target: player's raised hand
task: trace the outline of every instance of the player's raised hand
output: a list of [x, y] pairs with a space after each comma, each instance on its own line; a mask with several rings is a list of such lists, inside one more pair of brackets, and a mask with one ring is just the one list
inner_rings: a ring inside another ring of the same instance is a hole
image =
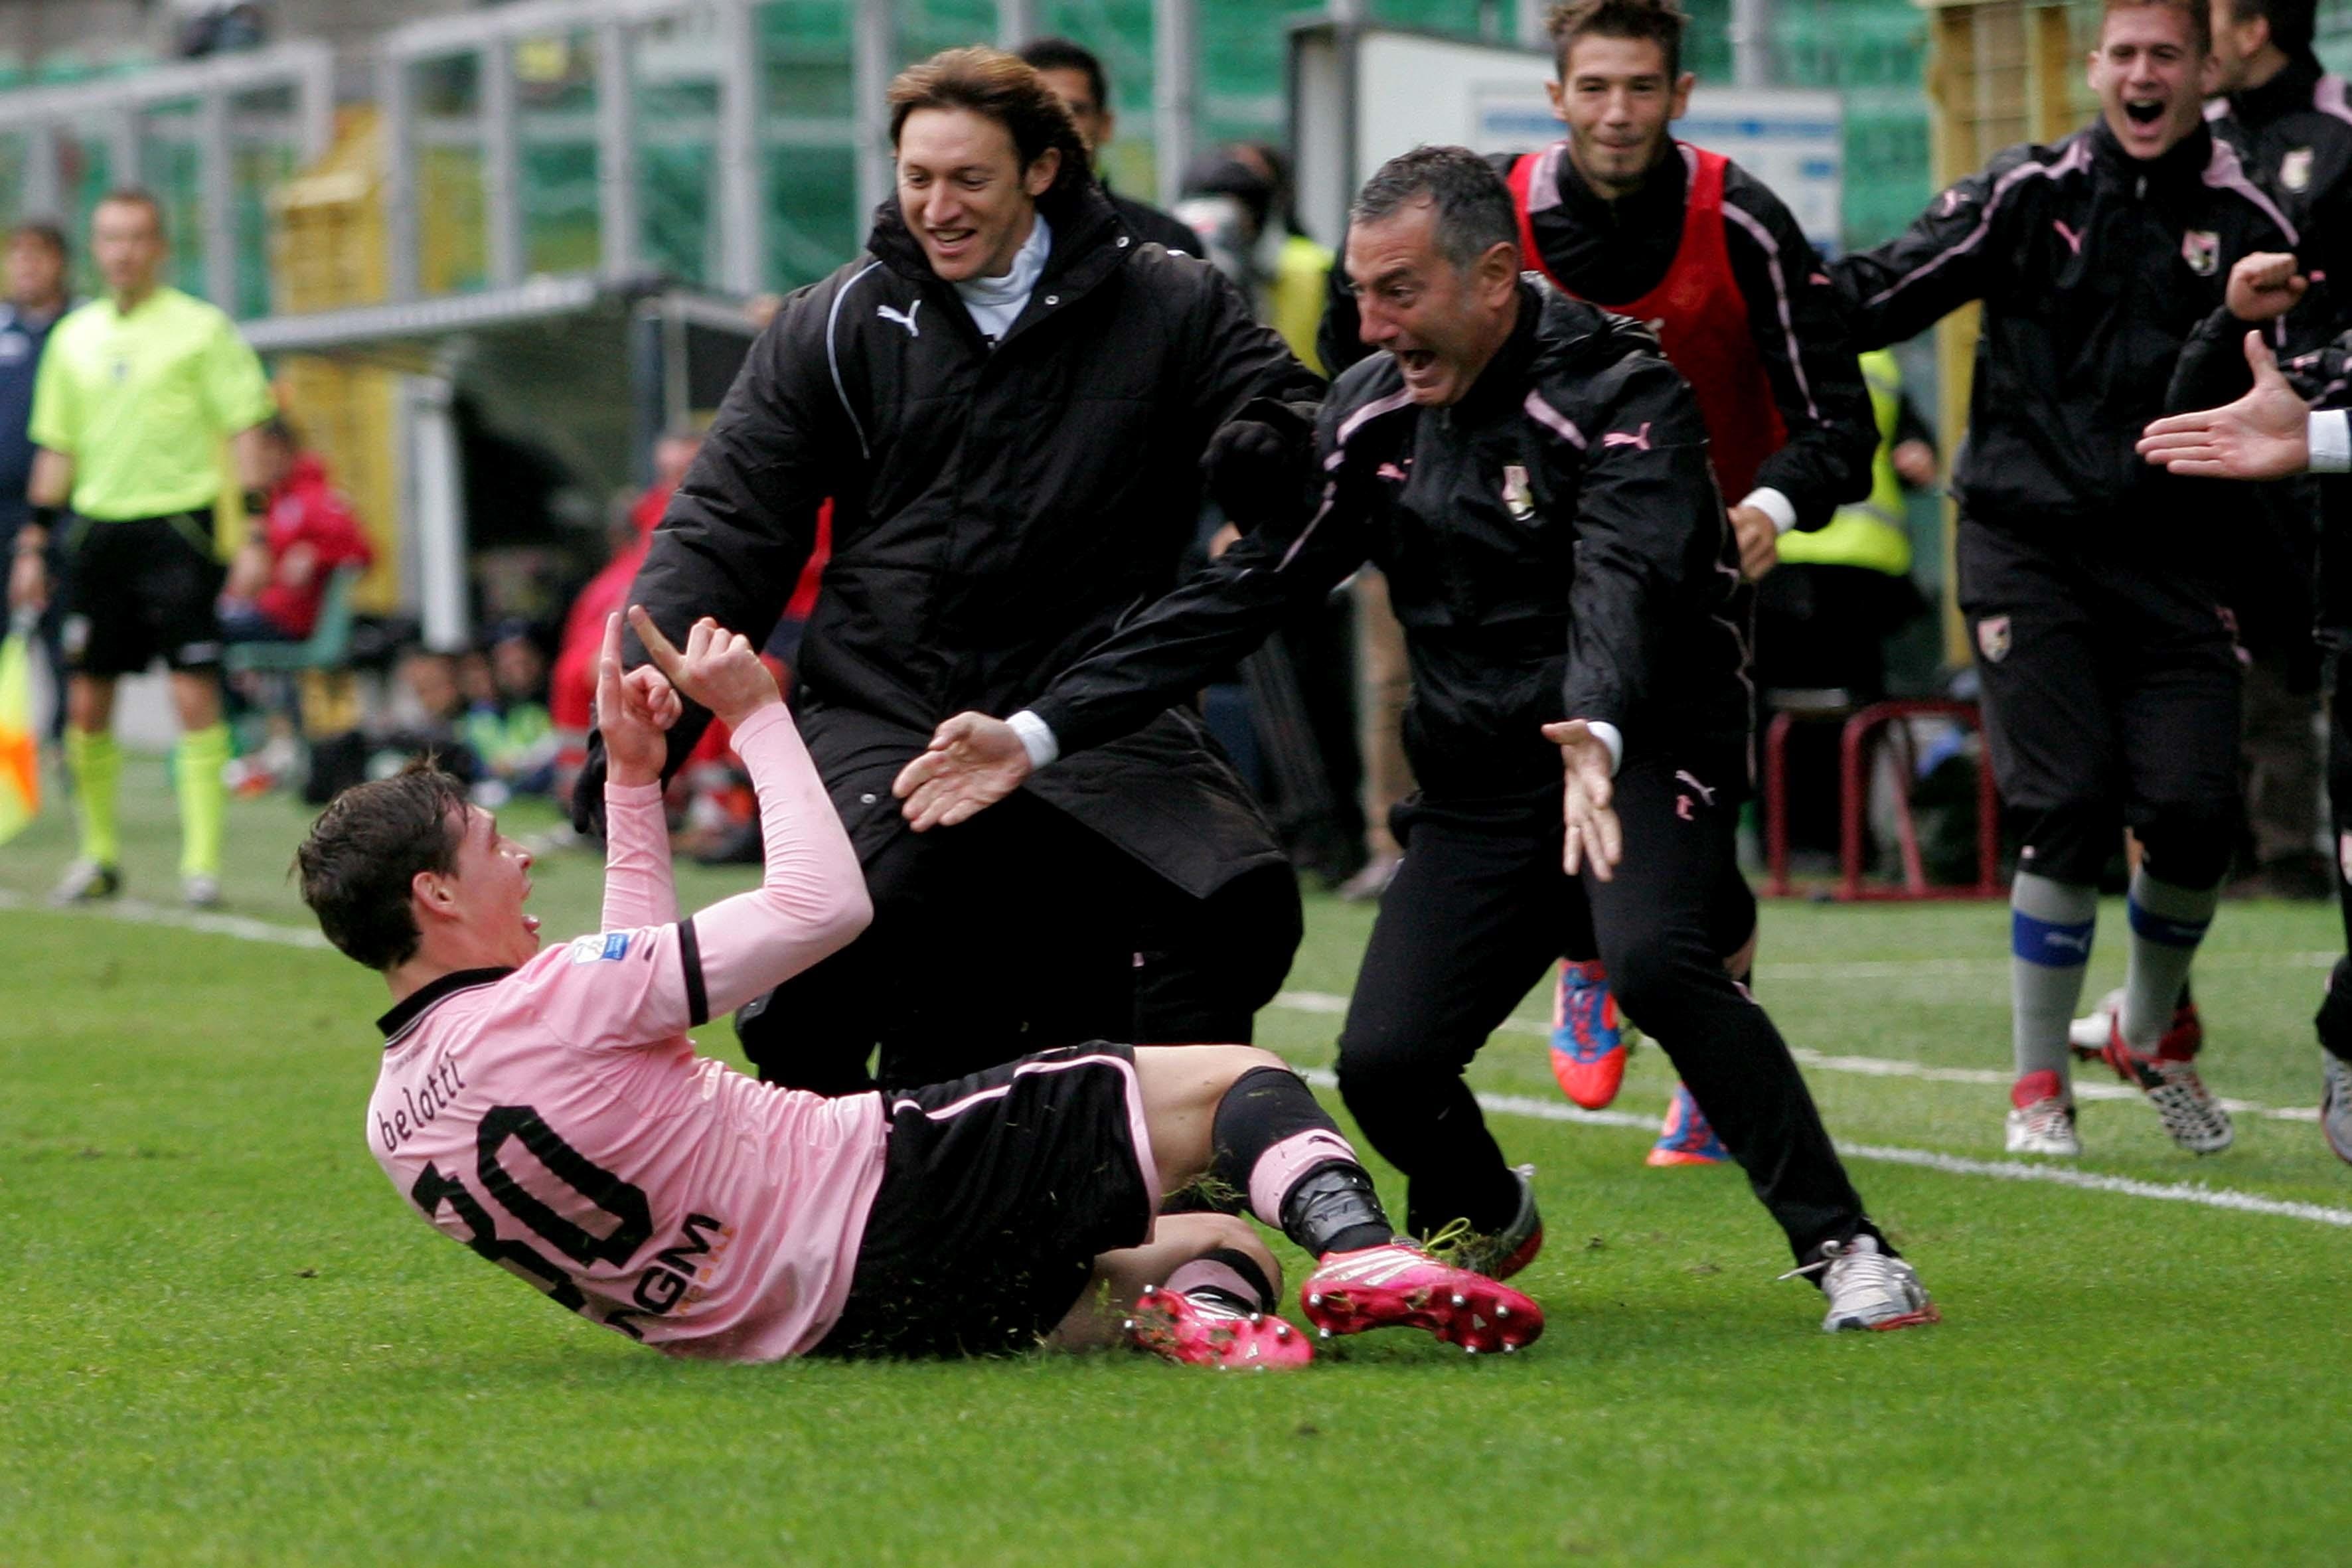
[[2225, 302], [2231, 315], [2242, 321], [2266, 322], [2286, 313], [2302, 299], [2308, 287], [2308, 279], [2298, 272], [2296, 258], [2287, 253], [2253, 253], [2241, 258], [2232, 268], [2226, 285]]
[[1561, 748], [1564, 769], [1564, 826], [1563, 870], [1573, 876], [1587, 868], [1601, 881], [1610, 881], [1622, 856], [1622, 828], [1614, 806], [1610, 749], [1584, 720], [1572, 720], [1543, 726], [1544, 738]]
[[1011, 724], [981, 713], [968, 712], [950, 717], [937, 728], [927, 750], [908, 763], [893, 783], [893, 794], [904, 802], [903, 814], [914, 831], [960, 824], [1013, 792], [1033, 770], [1027, 751]]
[[622, 616], [617, 612], [608, 616], [599, 663], [594, 712], [595, 721], [604, 737], [610, 783], [631, 786], [659, 783], [666, 760], [666, 733], [683, 711], [677, 691], [657, 670], [649, 666], [624, 673], [622, 667]]
[[2308, 406], [2284, 377], [2259, 331], [2249, 331], [2244, 340], [2244, 351], [2254, 377], [2253, 388], [2236, 401], [2218, 408], [2168, 416], [2149, 423], [2136, 447], [2145, 459], [2173, 473], [2193, 477], [2268, 480], [2302, 473], [2309, 466]]
[[669, 642], [640, 605], [631, 605], [627, 616], [656, 668], [685, 696], [703, 705], [732, 729], [761, 708], [782, 700], [774, 678], [744, 637], [720, 628], [712, 617], [700, 617], [689, 629], [687, 647], [682, 652]]

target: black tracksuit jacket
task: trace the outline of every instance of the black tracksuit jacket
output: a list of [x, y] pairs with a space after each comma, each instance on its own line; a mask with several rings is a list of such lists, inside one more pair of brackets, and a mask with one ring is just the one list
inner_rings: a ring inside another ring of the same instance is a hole
[[[1310, 408], [1324, 389], [1210, 265], [1136, 239], [1092, 184], [1040, 204], [1053, 236], [1048, 262], [1024, 312], [992, 348], [950, 286], [934, 275], [893, 199], [879, 209], [866, 255], [791, 298], [754, 346], [656, 532], [630, 593], [674, 640], [702, 614], [760, 642], [773, 626], [813, 546], [819, 503], [834, 498], [832, 554], [801, 646], [794, 704], [813, 754], [862, 854], [905, 827], [887, 782], [943, 719], [968, 709], [1004, 714], [1178, 581], [1200, 508], [1199, 460], [1212, 431], [1259, 398]], [[1176, 693], [1126, 741], [1041, 775], [1033, 790], [1197, 897], [1281, 853], [1258, 807]]]
[[1967, 441], [1956, 467], [1955, 484], [1969, 521], [2023, 533], [2097, 519], [2126, 517], [2137, 525], [2181, 522], [2198, 490], [2142, 462], [2133, 448], [2146, 423], [2159, 415], [2181, 346], [2221, 300], [2230, 267], [2249, 252], [2291, 248], [2293, 224], [2249, 175], [2236, 152], [2201, 125], [2162, 158], [2142, 162], [2125, 153], [2102, 121], [2051, 145], [2014, 146], [1938, 195], [1903, 236], [1832, 264], [1853, 314], [1854, 346], [1864, 350], [1907, 339], [1969, 301], [1983, 301]]
[[1409, 402], [1391, 355], [1363, 361], [1341, 377], [1318, 425], [1324, 482], [1312, 513], [1265, 523], [1055, 681], [1032, 707], [1071, 753], [1041, 778], [1121, 734], [1255, 643], [1370, 559], [1382, 569], [1405, 636], [1414, 690], [1404, 718], [1404, 742], [1424, 795], [1435, 800], [1501, 797], [1560, 786], [1561, 757], [1539, 726], [1568, 716], [1615, 722], [1636, 748], [1744, 747], [1748, 721], [1743, 592], [1696, 404], [1643, 326], [1526, 282], [1512, 336], [1459, 404], [1426, 409]]

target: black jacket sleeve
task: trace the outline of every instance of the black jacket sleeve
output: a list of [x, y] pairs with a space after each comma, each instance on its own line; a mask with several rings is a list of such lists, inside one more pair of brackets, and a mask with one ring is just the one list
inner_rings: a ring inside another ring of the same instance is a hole
[[[1062, 673], [1029, 708], [1051, 728], [1063, 753], [1095, 746], [1136, 729], [1251, 651], [1296, 610], [1321, 600], [1366, 560], [1357, 482], [1343, 471], [1327, 477], [1318, 506], [1303, 517], [1267, 521]], [[1327, 410], [1318, 433], [1318, 449], [1330, 450], [1337, 415]]]
[[[1558, 461], [1576, 464], [1577, 531], [1564, 698], [1568, 716], [1616, 723], [1632, 739], [1645, 724], [1661, 666], [1685, 651], [1667, 646], [1691, 626], [1690, 607], [1721, 593], [1725, 578], [1726, 516], [1710, 465], [1703, 420], [1688, 386], [1643, 334], [1622, 328], [1594, 345], [1602, 361], [1581, 368], [1580, 428], [1597, 433], [1641, 433], [1642, 439], [1613, 441], [1600, 434], [1583, 452], [1555, 447]], [[1567, 396], [1578, 388], [1555, 383], [1547, 398]]]
[[[863, 445], [831, 380], [824, 334], [835, 281], [795, 295], [757, 340], [725, 398], [698, 455], [672, 499], [629, 592], [665, 635], [681, 646], [690, 624], [706, 614], [759, 646], [770, 636], [814, 545], [818, 509], [836, 489]], [[708, 714], [689, 704], [688, 713], [670, 732], [671, 765], [683, 759], [708, 721]], [[626, 640], [626, 660], [632, 667], [646, 660], [634, 635]]]
[[1296, 359], [1277, 332], [1256, 319], [1249, 302], [1237, 287], [1205, 262], [1185, 262], [1207, 279], [1186, 333], [1197, 349], [1191, 361], [1190, 400], [1197, 424], [1197, 447], [1205, 448], [1209, 436], [1221, 425], [1241, 416], [1249, 404], [1263, 399], [1287, 405], [1297, 419], [1311, 426], [1326, 392], [1325, 382]]
[[1846, 307], [1851, 349], [1863, 353], [1912, 338], [1961, 305], [1981, 299], [1993, 281], [1988, 261], [2000, 256], [2000, 235], [2025, 180], [2002, 187], [2000, 178], [2043, 149], [2016, 147], [2002, 153], [1985, 170], [1959, 181], [1938, 195], [1905, 233], [1871, 250], [1850, 254], [1831, 264], [1831, 273]]
[[1810, 531], [1826, 524], [1838, 506], [1867, 495], [1876, 437], [1873, 410], [1832, 283], [1786, 206], [1763, 185], [1744, 176], [1725, 193], [1727, 249], [1748, 311], [1750, 330], [1787, 436], [1786, 443], [1761, 464], [1755, 483], [1781, 491], [1793, 505], [1798, 528]]

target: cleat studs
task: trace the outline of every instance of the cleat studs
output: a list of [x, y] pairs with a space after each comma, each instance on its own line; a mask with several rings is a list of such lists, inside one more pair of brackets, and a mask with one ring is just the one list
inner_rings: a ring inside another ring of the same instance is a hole
[[1331, 1331], [1328, 1328], [1323, 1328], [1318, 1331], [1318, 1334], [1321, 1339], [1328, 1340], [1331, 1336]]
[[1464, 1307], [1466, 1303], [1466, 1297], [1457, 1291], [1451, 1296], [1451, 1305], [1456, 1308]]
[[1263, 1314], [1254, 1311], [1249, 1315], [1248, 1321], [1253, 1326], [1257, 1326], [1263, 1320]]
[[1320, 1292], [1308, 1295], [1306, 1304], [1310, 1307], [1319, 1307], [1322, 1303], [1323, 1298]]
[[1494, 1315], [1498, 1320], [1507, 1319], [1509, 1315], [1509, 1309], [1507, 1303], [1497, 1302], [1495, 1307]]
[[1518, 1342], [1506, 1339], [1503, 1342], [1503, 1349], [1505, 1353], [1515, 1353], [1518, 1347]]

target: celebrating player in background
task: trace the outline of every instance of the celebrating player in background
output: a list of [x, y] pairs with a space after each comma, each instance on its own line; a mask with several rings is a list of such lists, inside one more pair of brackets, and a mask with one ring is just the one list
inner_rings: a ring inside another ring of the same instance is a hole
[[[62, 231], [47, 222], [22, 222], [7, 232], [5, 249], [5, 298], [0, 298], [0, 551], [12, 560], [30, 512], [26, 492], [37, 450], [27, 430], [37, 368], [49, 332], [68, 310], [68, 243]], [[53, 740], [63, 736], [65, 668], [57, 606], [53, 602], [40, 612], [36, 631], [53, 682], [52, 710], [46, 731]], [[53, 525], [24, 542], [27, 552], [41, 556], [44, 572], [54, 572], [62, 556]]]
[[2161, 406], [2180, 348], [2217, 305], [2238, 258], [2293, 244], [2293, 226], [2200, 118], [2200, 79], [2210, 49], [2205, 0], [2109, 0], [2088, 72], [2101, 117], [2055, 145], [2015, 147], [1939, 195], [1905, 236], [1835, 264], [1865, 347], [1906, 339], [1972, 300], [1985, 307], [1967, 445], [1954, 480], [1962, 504], [1957, 552], [1959, 599], [1975, 640], [1993, 765], [2023, 840], [2012, 892], [2014, 1088], [2006, 1136], [2011, 1152], [2079, 1154], [2067, 1035], [2093, 941], [2099, 875], [2127, 825], [2145, 848], [2130, 886], [2130, 956], [2123, 1001], [2101, 1056], [2150, 1098], [2175, 1142], [2202, 1153], [2227, 1148], [2232, 1129], [2194, 1068], [2202, 1031], [2180, 991], [2236, 847], [2240, 667], [2231, 617], [2210, 581], [2215, 542], [2193, 487], [2137, 461], [2131, 445]]
[[222, 718], [220, 672], [223, 641], [215, 604], [225, 573], [214, 551], [214, 510], [221, 496], [220, 443], [231, 437], [248, 517], [265, 510], [260, 426], [275, 410], [259, 363], [224, 311], [158, 282], [167, 248], [160, 205], [145, 192], [123, 189], [103, 198], [92, 216], [92, 252], [109, 292], [65, 317], [51, 333], [37, 383], [29, 432], [39, 449], [29, 485], [32, 519], [19, 535], [11, 604], [45, 603], [50, 588], [37, 542], [57, 527], [68, 502], [79, 521], [69, 549], [64, 637], [68, 663], [67, 757], [80, 825], [80, 856], [52, 896], [63, 903], [113, 896], [121, 887], [116, 790], [123, 759], [111, 728], [116, 681], [165, 660], [181, 737], [172, 761], [184, 837], [180, 867], [184, 899], [196, 908], [218, 904], [230, 733]]
[[1782, 1037], [1722, 960], [1754, 926], [1755, 902], [1736, 866], [1732, 832], [1748, 776], [1743, 637], [1729, 617], [1739, 579], [1696, 402], [1642, 326], [1524, 281], [1509, 191], [1490, 165], [1465, 149], [1424, 147], [1384, 164], [1356, 199], [1347, 255], [1367, 341], [1386, 352], [1344, 374], [1322, 415], [1309, 461], [1303, 432], [1251, 416], [1222, 430], [1212, 450], [1220, 500], [1258, 529], [1047, 686], [1006, 721], [967, 713], [949, 721], [896, 785], [917, 827], [955, 826], [1069, 753], [1120, 735], [1371, 559], [1387, 574], [1414, 670], [1406, 740], [1422, 789], [1397, 817], [1407, 852], [1378, 912], [1338, 1049], [1342, 1096], [1374, 1146], [1410, 1177], [1408, 1227], [1423, 1236], [1465, 1225], [1465, 1255], [1499, 1276], [1526, 1264], [1542, 1244], [1530, 1168], [1507, 1165], [1463, 1075], [1468, 1063], [1533, 983], [1571, 945], [1595, 941], [1628, 1012], [1663, 1043], [1829, 1302], [1826, 1329], [1891, 1328], [1934, 1321], [1925, 1289], [1864, 1215]]
[[[872, 1085], [866, 1061], [879, 1038], [881, 1083], [934, 1082], [1048, 1045], [1106, 1037], [1155, 1043], [1249, 1039], [1255, 1015], [1280, 984], [1302, 931], [1297, 886], [1270, 825], [1181, 699], [1128, 741], [1081, 758], [956, 844], [910, 834], [889, 795], [890, 781], [947, 716], [968, 707], [1010, 706], [1178, 579], [1198, 513], [1200, 458], [1213, 431], [1256, 399], [1316, 400], [1322, 387], [1206, 263], [1138, 241], [1097, 188], [1064, 105], [1030, 66], [993, 50], [963, 48], [908, 69], [890, 89], [898, 194], [877, 212], [868, 255], [792, 298], [756, 343], [650, 545], [631, 595], [675, 635], [707, 611], [764, 639], [812, 549], [821, 503], [833, 498], [833, 550], [796, 659], [795, 710], [864, 864], [877, 919], [856, 942], [738, 1018], [746, 1052], [772, 1079], [839, 1093]], [[574, 807], [584, 818], [602, 805], [594, 753]], [[700, 724], [693, 710], [671, 734], [673, 764]]]
[[[339, 949], [384, 974], [394, 1003], [368, 1122], [378, 1163], [425, 1220], [592, 1321], [676, 1354], [756, 1362], [799, 1354], [951, 1354], [1106, 1344], [1120, 1336], [1178, 1362], [1221, 1366], [1297, 1366], [1311, 1355], [1307, 1340], [1274, 1316], [1280, 1270], [1238, 1210], [1244, 1205], [1323, 1260], [1303, 1292], [1308, 1318], [1329, 1333], [1413, 1325], [1470, 1350], [1516, 1350], [1543, 1328], [1532, 1300], [1394, 1240], [1364, 1170], [1303, 1082], [1272, 1056], [1246, 1047], [1066, 1047], [940, 1087], [832, 1099], [761, 1085], [696, 1053], [686, 1033], [852, 942], [871, 914], [856, 854], [769, 674], [747, 639], [698, 620], [680, 652], [633, 611], [656, 668], [621, 672], [621, 616], [607, 619], [596, 700], [606, 748], [607, 871], [601, 931], [543, 953], [527, 902], [531, 859], [450, 777], [423, 766], [346, 791], [321, 816], [298, 854], [303, 895]], [[761, 798], [767, 860], [761, 888], [678, 919], [659, 784], [681, 692], [728, 724]], [[1232, 1212], [1154, 1216], [1162, 1195], [1205, 1184]]]
[[[1725, 157], [1674, 140], [1670, 123], [1684, 112], [1696, 78], [1680, 67], [1687, 16], [1670, 0], [1581, 0], [1551, 7], [1547, 22], [1559, 75], [1547, 88], [1567, 136], [1538, 153], [1489, 159], [1511, 186], [1524, 261], [1572, 296], [1651, 324], [1668, 359], [1693, 385], [1714, 466], [1748, 577], [1759, 577], [1773, 565], [1780, 533], [1823, 527], [1840, 504], [1866, 495], [1875, 437], [1872, 408], [1829, 283], [1791, 214], [1769, 188]], [[1573, 952], [1562, 967], [1557, 1007], [1554, 1070], [1575, 1102], [1594, 1109], [1613, 1100], [1625, 1062], [1604, 965]], [[1679, 1084], [1654, 1162], [1693, 1163], [1724, 1157], [1703, 1116]], [[1360, 358], [1355, 300], [1337, 270], [1321, 342], [1333, 373]], [[1724, 953], [1746, 979], [1755, 932], [1738, 931]], [[1744, 599], [1734, 612], [1744, 625], [1750, 612]]]
[[[2253, 372], [2253, 385], [2235, 401], [2157, 420], [2137, 445], [2144, 458], [2178, 474], [2245, 481], [2352, 471], [2352, 433], [2343, 406], [2312, 409], [2311, 401], [2342, 397], [2352, 382], [2352, 333], [2292, 362], [2284, 373], [2251, 323], [2284, 311], [2303, 290], [2291, 257], [2254, 257], [2241, 262], [2231, 277], [2231, 307], [2210, 320], [2184, 353], [2169, 402], [2180, 407], [2212, 403], [2246, 383], [2239, 354]], [[2322, 1131], [2332, 1151], [2352, 1163], [2352, 648], [2347, 647], [2339, 622], [2322, 621], [2320, 636], [2334, 642], [2334, 694], [2330, 706], [2328, 792], [2339, 865], [2337, 884], [2348, 955], [2336, 963], [2315, 1023], [2323, 1049]], [[2329, 526], [2323, 531], [2319, 561], [2323, 606], [2340, 606], [2352, 600], [2352, 539], [2332, 495], [2333, 484], [2323, 487]]]

